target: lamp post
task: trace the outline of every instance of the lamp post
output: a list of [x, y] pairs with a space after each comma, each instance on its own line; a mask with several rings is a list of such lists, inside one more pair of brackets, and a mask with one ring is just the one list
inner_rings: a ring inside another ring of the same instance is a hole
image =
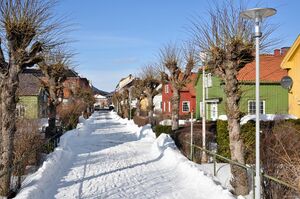
[[260, 81], [260, 76], [259, 55], [259, 44], [260, 40], [259, 39], [262, 35], [261, 31], [260, 30], [260, 25], [263, 18], [266, 18], [276, 14], [276, 10], [272, 8], [253, 8], [255, 9], [251, 9], [241, 12], [241, 17], [246, 19], [250, 19], [255, 21], [255, 34], [254, 34], [256, 45], [256, 79], [255, 83], [256, 89], [256, 122], [256, 130], [255, 134], [256, 140], [256, 162], [255, 167], [256, 165], [255, 172], [256, 170], [255, 181], [255, 197], [256, 199], [260, 199], [261, 195], [261, 178], [260, 173], [261, 175], [260, 168], [260, 126], [259, 122], [260, 112], [260, 101], [259, 97], [260, 93], [259, 89]]
[[[205, 149], [206, 149], [206, 100], [205, 102], [206, 94], [206, 84], [207, 84], [205, 72], [205, 66], [202, 66], [202, 99], [202, 148]], [[202, 153], [201, 163], [205, 163], [207, 162], [207, 158], [206, 153], [204, 150]]]

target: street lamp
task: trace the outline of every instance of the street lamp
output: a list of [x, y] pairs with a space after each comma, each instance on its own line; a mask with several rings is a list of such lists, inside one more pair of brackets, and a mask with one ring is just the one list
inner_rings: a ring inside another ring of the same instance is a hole
[[255, 184], [255, 197], [256, 199], [260, 199], [261, 194], [260, 163], [260, 138], [259, 134], [260, 132], [259, 119], [260, 113], [259, 84], [260, 84], [259, 80], [260, 76], [259, 55], [259, 39], [262, 35], [261, 31], [260, 30], [260, 25], [263, 18], [266, 18], [276, 14], [276, 10], [272, 8], [253, 8], [255, 9], [251, 9], [241, 12], [241, 17], [247, 19], [255, 20], [255, 33], [254, 35], [256, 43], [256, 96], [256, 135], [255, 133], [256, 139], [256, 166], [255, 171], [256, 169]]

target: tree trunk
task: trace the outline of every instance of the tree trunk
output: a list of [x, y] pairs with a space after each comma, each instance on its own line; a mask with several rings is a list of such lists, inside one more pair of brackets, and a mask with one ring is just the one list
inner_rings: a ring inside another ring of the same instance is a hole
[[173, 86], [173, 90], [172, 103], [172, 130], [176, 130], [179, 129], [179, 107], [180, 99], [179, 90], [177, 89]]
[[140, 109], [141, 103], [140, 105], [140, 100], [141, 99], [137, 98], [136, 109], [136, 115], [139, 116], [140, 116]]
[[15, 117], [16, 103], [15, 94], [17, 90], [19, 82], [18, 75], [19, 73], [18, 66], [11, 66], [10, 72], [8, 76], [4, 80], [1, 95], [1, 100], [2, 98], [1, 105], [2, 119], [1, 123], [2, 135], [2, 155], [0, 161], [1, 162], [0, 169], [0, 173], [6, 173], [0, 180], [0, 195], [5, 196], [9, 195], [10, 187], [12, 171], [9, 171], [13, 164], [13, 145], [14, 137], [16, 130], [16, 115]]
[[[226, 78], [225, 83], [225, 89], [224, 89], [226, 96], [226, 105], [228, 120], [228, 126], [230, 146], [231, 158], [234, 161], [236, 161], [242, 164], [245, 164], [244, 155], [244, 144], [240, 134], [241, 134], [240, 121], [240, 113], [239, 106], [240, 94], [238, 86], [238, 81], [236, 77], [237, 72], [232, 70], [227, 70]], [[231, 184], [235, 190], [236, 195], [247, 195], [249, 192], [248, 184], [247, 173], [246, 169], [236, 166], [231, 165], [231, 170], [233, 177]], [[231, 66], [228, 64], [228, 68]]]
[[48, 112], [49, 110], [48, 118], [49, 116], [48, 122], [48, 126], [46, 132], [46, 138], [49, 138], [55, 135], [56, 133], [56, 107], [54, 103], [52, 102], [54, 101], [50, 101], [48, 105]]
[[149, 119], [149, 123], [152, 125], [154, 125], [153, 112], [153, 96], [149, 95], [148, 97], [147, 95], [148, 104], [148, 108], [149, 112], [148, 113]]

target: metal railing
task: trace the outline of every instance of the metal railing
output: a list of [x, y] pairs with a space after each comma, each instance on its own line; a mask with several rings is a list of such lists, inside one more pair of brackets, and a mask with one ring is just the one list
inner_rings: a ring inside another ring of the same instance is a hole
[[[255, 174], [255, 169], [248, 165], [242, 164], [220, 155], [214, 152], [203, 148], [199, 146], [186, 141], [182, 141], [189, 145], [193, 148], [193, 151], [195, 148], [207, 153], [208, 155], [213, 157], [213, 175], [216, 176], [217, 176], [217, 159], [227, 162], [232, 165], [236, 165], [237, 166], [245, 169], [250, 171], [252, 176], [252, 188], [254, 194], [254, 191], [255, 186], [254, 182]], [[294, 191], [299, 192], [299, 189], [295, 186], [281, 180], [277, 178], [266, 174], [262, 172], [260, 175], [264, 178], [272, 181], [279, 184], [287, 187], [294, 190]], [[254, 195], [253, 193], [253, 198], [255, 199], [255, 193]], [[192, 155], [191, 160], [193, 160], [193, 156]], [[193, 154], [195, 153], [190, 153]]]

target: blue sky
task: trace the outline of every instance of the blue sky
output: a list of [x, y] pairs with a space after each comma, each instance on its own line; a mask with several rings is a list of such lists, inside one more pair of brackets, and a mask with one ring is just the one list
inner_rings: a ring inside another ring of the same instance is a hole
[[[74, 58], [75, 68], [79, 73], [92, 81], [93, 85], [102, 90], [108, 91], [112, 91], [115, 87], [120, 79], [130, 74], [137, 74], [140, 68], [148, 63], [156, 62], [158, 58], [159, 49], [168, 42], [180, 42], [192, 38], [188, 31], [191, 24], [190, 20], [196, 16], [204, 16], [208, 6], [208, 0], [62, 0], [57, 9], [57, 14], [68, 16], [68, 22], [74, 24], [74, 31], [68, 36], [76, 42], [70, 44], [77, 54]], [[285, 46], [291, 46], [294, 41], [300, 32], [300, 0], [265, 0], [255, 1], [251, 0], [248, 7], [253, 7], [255, 2], [259, 2], [262, 7], [271, 7], [276, 8], [278, 13], [269, 20], [274, 23], [281, 25], [274, 35], [282, 40], [281, 44], [278, 48]]]

